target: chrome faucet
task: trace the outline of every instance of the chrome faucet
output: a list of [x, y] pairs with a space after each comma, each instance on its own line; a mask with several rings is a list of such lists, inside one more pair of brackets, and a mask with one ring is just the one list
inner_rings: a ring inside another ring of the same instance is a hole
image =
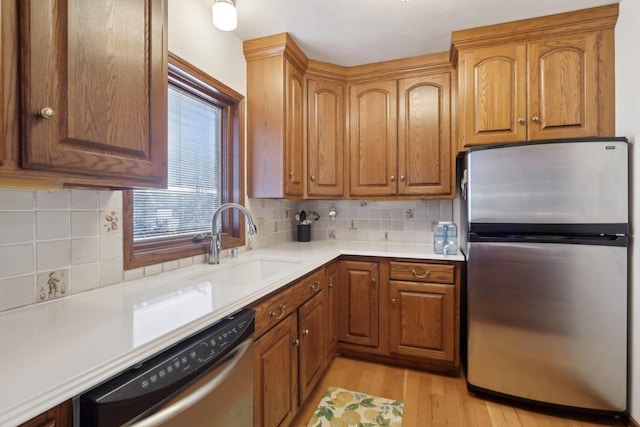
[[258, 231], [250, 213], [246, 208], [239, 204], [233, 203], [225, 203], [217, 208], [213, 215], [212, 222], [212, 237], [209, 258], [209, 264], [219, 264], [219, 254], [222, 249], [221, 236], [221, 228], [217, 225], [220, 214], [224, 211], [232, 208], [236, 208], [245, 215], [248, 227], [247, 231], [249, 235], [254, 235]]

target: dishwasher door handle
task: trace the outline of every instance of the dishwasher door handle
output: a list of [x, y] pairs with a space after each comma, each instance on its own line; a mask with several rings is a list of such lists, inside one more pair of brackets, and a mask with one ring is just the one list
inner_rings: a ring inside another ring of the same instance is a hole
[[154, 427], [166, 422], [184, 411], [201, 400], [223, 383], [229, 377], [253, 343], [253, 339], [248, 339], [237, 347], [237, 353], [228, 361], [228, 365], [216, 376], [202, 386], [185, 397], [155, 413], [141, 420], [129, 425], [129, 427]]

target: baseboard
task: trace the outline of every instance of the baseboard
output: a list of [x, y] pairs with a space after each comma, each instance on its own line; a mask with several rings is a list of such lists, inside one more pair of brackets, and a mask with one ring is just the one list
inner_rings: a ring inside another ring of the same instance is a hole
[[624, 415], [626, 415], [626, 424], [630, 427], [640, 427], [640, 423], [638, 423], [628, 412]]

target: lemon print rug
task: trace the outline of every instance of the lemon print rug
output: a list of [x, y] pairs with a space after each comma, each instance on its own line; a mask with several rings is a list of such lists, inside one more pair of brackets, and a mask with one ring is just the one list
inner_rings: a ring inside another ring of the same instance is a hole
[[398, 427], [402, 426], [403, 408], [403, 403], [399, 401], [373, 396], [336, 387], [328, 387], [313, 416], [307, 423], [307, 427], [346, 427], [350, 426], [361, 427]]

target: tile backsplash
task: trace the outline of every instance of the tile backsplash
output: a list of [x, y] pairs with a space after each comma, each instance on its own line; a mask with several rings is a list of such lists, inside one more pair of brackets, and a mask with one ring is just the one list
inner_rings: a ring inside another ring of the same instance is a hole
[[[123, 271], [122, 191], [73, 190], [51, 191], [0, 190], [0, 311], [62, 297], [100, 287], [170, 271], [206, 261], [205, 254], [127, 271]], [[302, 209], [318, 212], [321, 218], [312, 225], [312, 240], [348, 240], [428, 243], [432, 241], [432, 226], [434, 222], [452, 219], [452, 202], [447, 200], [382, 202], [354, 200], [348, 201], [295, 201], [264, 199], [247, 199], [246, 203], [258, 228], [258, 234], [247, 238], [247, 246], [239, 251], [262, 248], [297, 239], [295, 214]], [[329, 221], [328, 211], [334, 206], [337, 212], [336, 221]], [[228, 256], [228, 251], [223, 251], [221, 256]]]
[[42, 191], [28, 191], [0, 190], [0, 311], [24, 305], [56, 298], [122, 281], [122, 263], [123, 258], [121, 220], [122, 214], [122, 192], [84, 190]]
[[[379, 242], [426, 243], [433, 243], [433, 226], [439, 221], [451, 221], [453, 217], [453, 200], [379, 201], [355, 200], [342, 200], [338, 201], [306, 201], [298, 204], [298, 209], [303, 209], [308, 212], [316, 211], [321, 218], [311, 224], [311, 240], [324, 240], [328, 239]], [[334, 221], [329, 221], [329, 211], [332, 207], [336, 209], [336, 216]]]

